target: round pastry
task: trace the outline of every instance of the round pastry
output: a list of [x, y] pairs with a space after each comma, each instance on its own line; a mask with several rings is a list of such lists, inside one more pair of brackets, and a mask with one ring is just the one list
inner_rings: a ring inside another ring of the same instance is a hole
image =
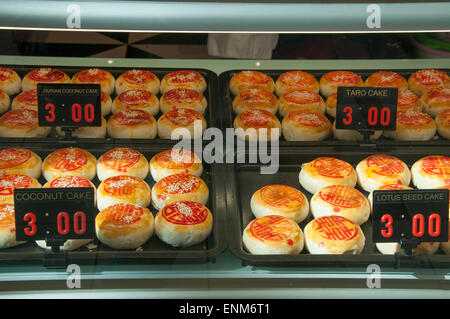
[[149, 164], [150, 173], [155, 181], [158, 181], [167, 176], [175, 174], [191, 174], [200, 177], [203, 172], [203, 166], [201, 160], [195, 153], [188, 150], [180, 149], [171, 149], [159, 153], [152, 157]]
[[416, 95], [411, 91], [407, 89], [402, 89], [398, 91], [397, 108], [397, 110], [406, 110], [411, 109], [417, 112], [422, 112], [422, 103], [417, 95]]
[[115, 84], [115, 91], [117, 96], [124, 92], [128, 90], [145, 90], [150, 92], [156, 95], [159, 93], [160, 85], [160, 81], [158, 77], [150, 71], [133, 69], [123, 73], [116, 79]]
[[202, 114], [192, 109], [176, 108], [178, 109], [173, 109], [165, 113], [159, 118], [157, 123], [158, 131], [158, 136], [162, 139], [178, 139], [182, 138], [193, 139], [201, 138], [207, 125], [206, 121]]
[[432, 88], [428, 90], [422, 95], [420, 99], [423, 105], [423, 112], [428, 114], [434, 118], [440, 113], [445, 110], [450, 109], [450, 87], [446, 88]]
[[445, 72], [440, 70], [432, 69], [422, 69], [424, 70], [419, 70], [415, 72], [409, 77], [408, 81], [409, 89], [414, 93], [419, 96], [425, 93], [428, 89], [442, 87], [446, 87], [446, 88], [450, 87], [450, 79], [449, 75]]
[[272, 113], [268, 111], [260, 109], [250, 109], [252, 110], [245, 111], [239, 114], [234, 120], [233, 126], [234, 126], [236, 136], [243, 140], [256, 141], [274, 141], [280, 138], [281, 124], [277, 117]]
[[211, 233], [213, 226], [213, 215], [207, 207], [199, 203], [191, 201], [177, 201], [165, 206], [158, 212], [155, 218], [155, 233], [160, 240], [174, 247], [189, 247], [203, 242]]
[[166, 74], [161, 81], [160, 92], [163, 94], [172, 89], [177, 88], [187, 88], [195, 90], [202, 93], [206, 90], [207, 84], [205, 79], [199, 72], [191, 70], [179, 70]]
[[357, 182], [357, 176], [355, 171], [350, 164], [340, 159], [329, 157], [319, 157], [308, 163], [302, 165], [299, 175], [299, 181], [302, 187], [310, 193], [314, 194], [324, 187], [331, 185], [343, 185], [353, 187], [355, 187]]
[[95, 219], [95, 223], [96, 235], [100, 242], [113, 249], [134, 249], [138, 248], [147, 242], [153, 234], [154, 230], [154, 218], [149, 209], [126, 203], [112, 205], [99, 212]]
[[300, 110], [307, 110], [319, 113], [324, 114], [326, 110], [326, 105], [321, 96], [311, 91], [301, 90], [294, 90], [296, 91], [291, 91], [282, 95], [279, 100], [279, 113], [281, 117], [285, 117], [289, 113], [293, 111]]
[[11, 174], [13, 175], [4, 175], [0, 176], [0, 202], [1, 204], [5, 203], [9, 203], [14, 204], [14, 194], [13, 196], [14, 189], [27, 188], [40, 188], [41, 184], [35, 178], [25, 175]]
[[450, 158], [446, 156], [437, 155], [433, 155], [424, 157], [415, 162], [411, 168], [411, 178], [413, 185], [420, 189], [431, 189], [440, 187], [450, 185]]
[[293, 220], [297, 223], [301, 223], [309, 215], [309, 204], [307, 199], [302, 192], [293, 187], [284, 185], [268, 185], [257, 190], [252, 196], [250, 205], [254, 216], [258, 218], [269, 215], [279, 215]]
[[282, 121], [282, 131], [284, 138], [288, 141], [319, 141], [324, 140], [330, 136], [332, 132], [332, 125], [328, 118], [321, 113], [307, 110], [297, 110], [289, 113]]
[[3, 90], [6, 94], [10, 96], [19, 93], [21, 89], [21, 79], [19, 75], [13, 70], [8, 68], [0, 67], [0, 90]]
[[311, 201], [311, 212], [315, 219], [316, 218], [327, 216], [341, 216], [359, 225], [365, 223], [369, 218], [371, 210], [369, 200], [359, 191], [352, 187], [341, 185], [331, 185], [323, 188], [312, 196]]
[[74, 74], [71, 79], [72, 83], [87, 84], [100, 84], [101, 90], [105, 92], [106, 94], [111, 95], [114, 93], [115, 85], [115, 79], [113, 75], [108, 71], [97, 68], [91, 68], [89, 69], [80, 71]]
[[152, 189], [152, 203], [155, 208], [159, 210], [167, 205], [177, 201], [194, 201], [206, 205], [209, 197], [209, 190], [207, 185], [201, 178], [194, 175], [186, 174], [174, 174], [163, 178], [154, 185]]
[[59, 149], [51, 153], [44, 159], [42, 167], [42, 174], [47, 181], [54, 179], [55, 177], [68, 175], [77, 176], [90, 180], [92, 180], [96, 175], [96, 158], [89, 152], [77, 147], [68, 147]]
[[[102, 117], [101, 120], [101, 126], [96, 126], [80, 127], [72, 131], [72, 135], [79, 138], [103, 138], [106, 136], [107, 128], [107, 123], [104, 117]], [[60, 136], [64, 136], [65, 132], [60, 128], [62, 127], [56, 127], [56, 131]]]
[[[414, 189], [408, 186], [400, 184], [384, 184], [386, 185], [381, 185], [375, 189], [373, 190], [393, 190], [391, 191], [400, 190], [409, 190]], [[368, 199], [370, 203], [371, 209], [373, 208], [373, 191], [371, 191], [368, 196]]]
[[48, 136], [51, 130], [51, 127], [42, 127], [38, 125], [38, 115], [37, 111], [26, 109], [19, 109], [15, 110], [11, 110], [3, 114], [0, 118], [0, 137], [38, 138], [42, 138]]
[[160, 109], [163, 114], [173, 109], [180, 108], [185, 108], [194, 110], [204, 115], [205, 111], [207, 107], [207, 101], [204, 95], [196, 90], [185, 88], [176, 88], [166, 92], [166, 93], [161, 96], [160, 103]]
[[156, 95], [149, 91], [133, 89], [134, 90], [130, 90], [124, 91], [115, 98], [112, 107], [112, 113], [114, 114], [122, 111], [128, 109], [136, 109], [145, 111], [154, 116], [159, 113], [159, 101]]
[[5, 112], [9, 109], [11, 101], [10, 98], [6, 92], [0, 89], [0, 113], [4, 113]]
[[102, 91], [101, 94], [101, 104], [102, 116], [104, 117], [110, 114], [112, 109], [112, 101], [111, 96]]
[[361, 77], [355, 73], [350, 71], [332, 71], [325, 74], [321, 77], [319, 82], [320, 86], [320, 93], [326, 98], [335, 93], [337, 93], [337, 89], [339, 86], [348, 87], [363, 87], [364, 83]]
[[[332, 132], [333, 130], [333, 137], [338, 140], [347, 141], [360, 141], [364, 140], [364, 135], [358, 131], [354, 129], [336, 129], [336, 121], [333, 121]], [[375, 130], [374, 134], [370, 135], [370, 140], [376, 140], [380, 138], [383, 133], [383, 131], [379, 130]]]
[[319, 93], [319, 83], [315, 77], [311, 74], [303, 71], [289, 71], [280, 75], [277, 79], [275, 83], [276, 88], [275, 91], [277, 96], [281, 97], [282, 95], [291, 91], [300, 90], [304, 90], [311, 91], [315, 93]]
[[37, 89], [32, 89], [34, 90], [24, 91], [17, 95], [13, 100], [11, 104], [11, 108], [12, 110], [24, 108], [33, 110], [38, 111]]
[[146, 111], [134, 109], [128, 109], [123, 111], [122, 111], [115, 114], [110, 117], [107, 122], [107, 132], [110, 137], [114, 138], [137, 139], [154, 139], [157, 134], [157, 124], [154, 117]]
[[110, 177], [102, 181], [98, 187], [97, 192], [97, 206], [100, 211], [114, 204], [127, 203], [142, 207], [146, 207], [150, 205], [151, 199], [151, 188], [145, 181], [139, 178], [132, 176], [120, 175], [122, 176], [116, 176]]
[[397, 73], [389, 71], [379, 71], [372, 74], [365, 80], [364, 85], [366, 87], [388, 87], [397, 88], [400, 90], [404, 89], [408, 89], [408, 82], [404, 77]]
[[116, 147], [103, 154], [98, 158], [97, 165], [97, 176], [100, 181], [102, 181], [110, 177], [121, 175], [125, 175], [137, 177], [144, 180], [147, 177], [149, 170], [148, 162], [144, 155], [137, 151], [130, 148]]
[[375, 154], [368, 157], [359, 162], [356, 167], [356, 171], [358, 178], [358, 183], [361, 188], [368, 192], [371, 192], [382, 185], [391, 184], [400, 184], [408, 186], [411, 180], [411, 173], [407, 165], [402, 161], [394, 156], [382, 154]]
[[304, 228], [305, 240], [305, 246], [310, 254], [360, 254], [364, 248], [365, 242], [365, 237], [359, 225], [341, 216], [332, 215], [334, 216], [325, 216], [316, 218], [309, 222]]
[[331, 94], [326, 100], [326, 113], [330, 116], [335, 118], [336, 117], [337, 101], [337, 94]]
[[425, 113], [418, 112], [413, 110], [407, 110], [403, 111], [397, 111], [397, 118], [396, 129], [393, 131], [384, 131], [383, 134], [386, 137], [401, 141], [427, 141], [432, 139], [437, 131], [437, 127], [435, 122], [432, 117]]
[[276, 96], [272, 93], [262, 89], [257, 88], [253, 88], [248, 90], [242, 91], [236, 95], [234, 99], [232, 104], [233, 110], [235, 114], [239, 114], [245, 111], [256, 109], [260, 109], [268, 111], [274, 114], [276, 114], [278, 110], [278, 100]]
[[3, 175], [7, 174], [11, 175], [15, 174], [20, 175], [26, 175], [38, 179], [41, 175], [42, 160], [37, 154], [27, 149], [21, 148], [9, 148], [0, 150], [0, 175]]
[[[412, 249], [412, 254], [425, 255], [431, 255], [435, 254], [438, 250], [440, 246], [438, 242], [421, 242], [417, 248]], [[379, 242], [375, 244], [377, 248], [383, 255], [392, 255], [396, 253], [400, 253], [404, 251], [401, 248], [400, 243], [396, 242]]]
[[97, 199], [96, 188], [94, 184], [89, 180], [88, 179], [77, 176], [68, 175], [64, 175], [62, 176], [58, 176], [47, 182], [43, 185], [43, 188], [59, 188], [82, 187], [92, 187], [94, 190], [94, 205], [97, 205]]
[[437, 131], [440, 136], [446, 139], [450, 139], [450, 109], [447, 109], [436, 116], [435, 121], [435, 122], [437, 126]]
[[0, 206], [0, 248], [8, 248], [17, 246], [21, 244], [25, 243], [25, 241], [16, 241], [16, 235], [15, 214], [14, 205], [11, 203], [2, 203]]
[[62, 71], [58, 69], [46, 67], [37, 68], [27, 73], [22, 80], [22, 91], [26, 91], [36, 89], [38, 83], [70, 83], [70, 78], [67, 74]]
[[288, 218], [277, 215], [268, 215], [252, 220], [243, 231], [242, 240], [244, 247], [249, 253], [257, 255], [297, 255], [304, 249], [304, 235], [298, 224], [294, 221]]
[[229, 88], [231, 92], [234, 96], [238, 95], [240, 92], [245, 91], [251, 89], [261, 89], [269, 92], [274, 94], [275, 88], [275, 84], [273, 79], [268, 75], [262, 72], [258, 71], [240, 71], [232, 76], [229, 82]]

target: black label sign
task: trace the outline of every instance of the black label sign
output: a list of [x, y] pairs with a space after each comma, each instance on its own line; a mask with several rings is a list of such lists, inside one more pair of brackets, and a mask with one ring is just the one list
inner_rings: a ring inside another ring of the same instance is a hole
[[40, 126], [49, 126], [53, 127], [60, 126], [74, 127], [101, 126], [101, 88], [99, 84], [58, 84], [40, 83], [37, 86], [38, 102], [38, 121]]
[[343, 129], [370, 130], [395, 130], [396, 126], [397, 109], [398, 89], [394, 88], [370, 87], [338, 87], [337, 94], [336, 119], [336, 129]]
[[84, 187], [82, 188], [40, 188], [18, 189], [14, 190], [15, 219], [16, 231], [16, 239], [20, 241], [39, 240], [56, 238], [69, 239], [85, 239], [94, 238], [95, 232], [95, 223], [94, 189], [90, 187]]
[[382, 190], [373, 192], [373, 242], [398, 242], [402, 239], [411, 239], [416, 238], [421, 242], [444, 242], [448, 241], [449, 199], [449, 189], [434, 189], [432, 190]]

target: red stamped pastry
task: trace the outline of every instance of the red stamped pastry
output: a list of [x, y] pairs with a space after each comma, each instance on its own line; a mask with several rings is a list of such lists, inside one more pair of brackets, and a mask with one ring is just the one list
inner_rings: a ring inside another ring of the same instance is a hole
[[175, 71], [170, 73], [165, 76], [165, 80], [169, 83], [179, 84], [194, 83], [203, 79], [203, 76], [199, 73], [195, 71], [187, 70], [181, 70], [179, 71]]
[[109, 207], [102, 211], [102, 215], [104, 216], [104, 224], [110, 223], [115, 226], [125, 226], [129, 225], [134, 224], [140, 220], [144, 214], [143, 208], [130, 204], [116, 204]]
[[15, 127], [29, 127], [38, 126], [38, 115], [37, 111], [23, 108], [24, 109], [18, 109], [9, 111], [0, 117], [0, 121], [4, 124], [9, 125]]
[[330, 216], [325, 216], [317, 218], [312, 221], [312, 231], [314, 231], [315, 237], [314, 241], [316, 242], [321, 240], [330, 241], [349, 241], [353, 239], [359, 235], [359, 226], [355, 223], [343, 217], [336, 215]]
[[143, 85], [149, 82], [151, 82], [157, 79], [156, 75], [149, 71], [145, 70], [141, 70], [133, 69], [122, 74], [122, 76], [121, 76], [125, 82], [135, 85]]
[[192, 166], [197, 161], [195, 154], [189, 151], [183, 150], [168, 150], [162, 152], [155, 155], [154, 159], [158, 166], [159, 167], [176, 170], [181, 169], [186, 169]]
[[174, 124], [178, 126], [187, 126], [192, 125], [195, 121], [200, 120], [202, 122], [203, 118], [200, 113], [196, 111], [191, 109], [181, 108], [176, 108], [178, 109], [173, 109], [165, 113], [162, 117], [165, 118]]
[[312, 84], [317, 83], [317, 79], [312, 75], [306, 72], [302, 71], [291, 71], [284, 73], [276, 80], [283, 84], [290, 87], [294, 87], [298, 89], [306, 89]]
[[291, 208], [300, 207], [305, 204], [305, 198], [303, 194], [298, 190], [292, 187], [284, 185], [269, 185], [261, 188], [261, 197], [265, 203], [271, 206], [279, 208]]
[[330, 205], [345, 208], [356, 208], [360, 207], [364, 204], [365, 198], [361, 193], [354, 188], [342, 185], [330, 185], [320, 190], [318, 196], [324, 201], [330, 204]]
[[321, 101], [321, 99], [319, 95], [318, 94], [311, 91], [303, 90], [296, 90], [284, 94], [283, 97], [287, 102], [301, 105], [302, 104], [308, 104], [317, 103]]
[[421, 84], [428, 85], [430, 85], [447, 86], [450, 81], [450, 77], [443, 71], [434, 69], [423, 69], [425, 70], [420, 70], [414, 73], [412, 76], [415, 80]]
[[432, 117], [427, 114], [413, 110], [409, 109], [407, 110], [401, 110], [397, 112], [397, 123], [402, 125], [411, 126], [424, 126], [432, 122], [433, 121]]
[[13, 227], [13, 229], [11, 229], [11, 232], [15, 231], [15, 214], [14, 205], [9, 203], [4, 203], [6, 204], [0, 204], [0, 228], [8, 228]]
[[53, 82], [58, 81], [64, 78], [65, 74], [65, 73], [57, 69], [51, 68], [39, 68], [34, 70], [33, 70], [28, 74], [29, 78], [35, 81], [40, 82]]
[[154, 117], [153, 119], [152, 115], [145, 111], [136, 109], [127, 109], [110, 116], [110, 120], [116, 121], [118, 124], [126, 126], [130, 126], [143, 124], [150, 123], [154, 122]]
[[377, 190], [406, 190], [411, 189], [411, 187], [401, 184], [385, 184], [387, 185], [383, 185], [377, 188]]
[[6, 169], [16, 167], [21, 165], [28, 161], [31, 157], [32, 155], [31, 151], [25, 149], [19, 148], [7, 148], [9, 149], [4, 149], [0, 151], [0, 169]]
[[15, 99], [16, 100], [22, 104], [25, 105], [32, 106], [36, 106], [36, 108], [38, 104], [37, 93], [37, 89], [35, 89], [31, 90], [25, 91], [19, 94]]
[[346, 162], [339, 159], [328, 157], [320, 157], [312, 161], [311, 166], [319, 175], [331, 178], [344, 178], [349, 176], [353, 174], [354, 170], [352, 166]]
[[405, 89], [408, 87], [407, 81], [404, 77], [397, 73], [389, 71], [380, 71], [374, 73], [367, 78], [365, 82], [365, 86], [370, 87], [393, 87]]
[[14, 189], [21, 188], [29, 188], [33, 186], [33, 179], [30, 177], [25, 175], [11, 174], [13, 175], [8, 175], [0, 176], [0, 196], [9, 196], [13, 195], [13, 193]]
[[323, 79], [329, 82], [334, 85], [339, 86], [355, 86], [360, 85], [362, 84], [362, 80], [360, 76], [353, 72], [349, 71], [332, 71], [323, 75]]
[[400, 174], [405, 171], [405, 166], [403, 162], [399, 159], [393, 156], [380, 154], [379, 154], [369, 156], [366, 160], [366, 165], [368, 170], [373, 173], [378, 175], [385, 176], [395, 176]]
[[141, 104], [152, 100], [154, 96], [151, 92], [144, 90], [127, 90], [119, 95], [119, 98], [118, 96], [120, 102], [129, 106], [132, 106], [137, 104]]
[[115, 148], [103, 154], [100, 159], [100, 163], [107, 168], [122, 172], [126, 172], [132, 167], [138, 163], [142, 156], [139, 152], [129, 148], [122, 148], [118, 147], [120, 148]]
[[10, 79], [14, 74], [14, 71], [10, 69], [6, 68], [0, 67], [0, 81], [6, 81]]
[[398, 99], [397, 106], [400, 108], [416, 104], [419, 100], [419, 97], [409, 90], [405, 89], [398, 91]]
[[199, 92], [195, 90], [186, 88], [177, 88], [169, 90], [162, 97], [165, 101], [172, 104], [177, 103], [185, 103], [189, 104], [201, 102], [203, 97], [203, 95]]
[[272, 78], [266, 74], [258, 71], [241, 71], [233, 76], [237, 81], [248, 84], [252, 86], [253, 85], [266, 84], [272, 81]]
[[272, 127], [275, 117], [271, 112], [265, 110], [257, 109], [252, 109], [254, 110], [249, 110], [239, 114], [237, 118], [244, 126], [257, 128]]
[[90, 181], [84, 178], [76, 176], [59, 176], [50, 181], [50, 183], [48, 184], [50, 188], [61, 188], [80, 187], [92, 187], [92, 185]]
[[308, 110], [298, 110], [290, 112], [286, 117], [286, 120], [294, 122], [298, 125], [312, 127], [324, 127], [329, 126], [329, 121], [323, 114], [316, 112]]
[[138, 185], [142, 183], [142, 181], [136, 177], [132, 176], [126, 176], [120, 175], [122, 176], [114, 176], [107, 179], [103, 182], [103, 188], [106, 193], [113, 196], [128, 196], [135, 193], [135, 189]]
[[247, 231], [254, 237], [261, 241], [281, 241], [288, 240], [288, 244], [293, 245], [292, 239], [297, 231], [293, 226], [289, 219], [281, 216], [275, 215], [270, 215], [258, 218], [252, 221]]
[[68, 147], [70, 148], [65, 148], [57, 150], [52, 153], [47, 157], [46, 162], [48, 166], [56, 170], [60, 170], [64, 172], [71, 171], [79, 169], [84, 166], [88, 163], [88, 157], [86, 153], [82, 150], [78, 148]]
[[[443, 176], [450, 176], [450, 158], [446, 156], [430, 156], [423, 158], [421, 161], [421, 168], [426, 174], [436, 176], [442, 177]], [[450, 184], [450, 179], [448, 180], [449, 184]]]
[[99, 69], [100, 68], [92, 68], [90, 69], [81, 71], [76, 74], [76, 78], [78, 82], [89, 83], [98, 83], [104, 81], [108, 78], [109, 73], [107, 71]]
[[194, 175], [186, 174], [173, 174], [165, 177], [156, 183], [154, 187], [164, 193], [171, 194], [184, 194], [196, 191], [202, 185], [203, 181], [198, 177]]
[[180, 201], [170, 204], [166, 205], [161, 211], [161, 216], [167, 221], [173, 224], [182, 225], [186, 226], [200, 224], [206, 221], [209, 211], [205, 206], [199, 203], [191, 201]]

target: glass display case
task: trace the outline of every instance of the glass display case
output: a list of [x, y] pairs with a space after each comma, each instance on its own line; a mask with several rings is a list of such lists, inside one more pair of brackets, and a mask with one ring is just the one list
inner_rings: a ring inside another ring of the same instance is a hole
[[[237, 138], [227, 139], [237, 116], [232, 103], [235, 96], [229, 85], [231, 78], [241, 71], [255, 70], [266, 74], [275, 81], [287, 71], [303, 70], [319, 80], [328, 72], [346, 70], [356, 72], [363, 80], [376, 71], [395, 71], [407, 80], [414, 72], [424, 69], [442, 70], [450, 76], [450, 59], [443, 49], [440, 57], [365, 58], [307, 59], [300, 53], [271, 59], [207, 58], [170, 58], [93, 57], [59, 56], [57, 50], [46, 56], [0, 55], [0, 67], [14, 69], [23, 79], [28, 72], [40, 67], [50, 67], [61, 70], [70, 77], [84, 69], [97, 68], [109, 71], [116, 79], [128, 70], [149, 70], [160, 79], [173, 71], [196, 70], [206, 81], [206, 88], [203, 92], [208, 104], [203, 116], [208, 124], [202, 141], [189, 143], [195, 153], [203, 156], [203, 171], [199, 176], [205, 181], [209, 192], [205, 205], [213, 215], [213, 225], [209, 236], [195, 245], [183, 249], [164, 242], [154, 233], [149, 240], [131, 249], [111, 248], [97, 238], [80, 248], [68, 251], [39, 248], [33, 239], [19, 246], [0, 250], [0, 294], [2, 298], [170, 298], [283, 299], [312, 298], [445, 298], [449, 296], [450, 257], [440, 247], [431, 254], [382, 254], [372, 240], [373, 214], [362, 224], [360, 230], [365, 236], [364, 248], [356, 254], [312, 254], [304, 246], [298, 254], [251, 254], [243, 242], [243, 231], [253, 219], [251, 197], [258, 189], [268, 185], [282, 185], [300, 189], [309, 204], [315, 192], [307, 191], [299, 179], [299, 173], [306, 164], [320, 157], [333, 157], [347, 162], [355, 169], [359, 162], [371, 155], [385, 154], [397, 157], [406, 163], [408, 172], [416, 161], [428, 155], [450, 156], [450, 141], [436, 132], [430, 139], [403, 141], [383, 136], [376, 140], [366, 139], [346, 140], [338, 139], [331, 133], [324, 139], [312, 141], [289, 140], [282, 132], [277, 142], [268, 143], [264, 154], [252, 154], [254, 150], [240, 149]], [[366, 1], [282, 1], [190, 1], [6, 1], [0, 0], [0, 30], [67, 33], [69, 46], [72, 41], [71, 34], [105, 33], [220, 34], [268, 34], [287, 35], [357, 35], [361, 39], [377, 34], [440, 34], [445, 37], [450, 28], [450, 3], [442, 1], [427, 2], [391, 1], [370, 2]], [[31, 150], [44, 159], [58, 149], [75, 147], [91, 152], [98, 161], [100, 156], [115, 148], [130, 148], [143, 154], [148, 164], [156, 154], [170, 149], [181, 142], [163, 139], [158, 136], [151, 138], [114, 137], [109, 130], [103, 137], [67, 138], [53, 128], [46, 137], [0, 137], [1, 149], [22, 148]], [[298, 224], [304, 235], [306, 225], [315, 218], [308, 209], [308, 216]], [[158, 181], [148, 171], [143, 179], [153, 189]], [[370, 193], [355, 181], [354, 185], [366, 200]], [[97, 176], [92, 178], [97, 195], [102, 180]], [[265, 175], [262, 169], [273, 164], [277, 168]], [[37, 178], [42, 186], [50, 181], [43, 175]], [[155, 218], [159, 210], [149, 204], [149, 209]], [[162, 117], [162, 111], [154, 114], [155, 123]], [[449, 174], [450, 168], [443, 166], [443, 175]], [[327, 121], [332, 123], [335, 119], [326, 113]], [[284, 118], [278, 114], [280, 129]], [[112, 101], [120, 94], [112, 92]], [[78, 51], [74, 40], [73, 51]], [[320, 91], [321, 100], [327, 99]], [[388, 47], [376, 47], [381, 51]], [[439, 242], [429, 246], [438, 247]]]

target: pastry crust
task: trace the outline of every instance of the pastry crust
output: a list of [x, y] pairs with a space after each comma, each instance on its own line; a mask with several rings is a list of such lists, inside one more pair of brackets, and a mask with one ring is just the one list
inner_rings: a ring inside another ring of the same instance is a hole
[[187, 88], [195, 90], [201, 93], [205, 91], [207, 87], [207, 83], [203, 75], [196, 71], [190, 70], [178, 70], [167, 74], [162, 78], [160, 88], [160, 92], [163, 94], [172, 89], [177, 88]]
[[127, 109], [136, 109], [145, 111], [154, 116], [159, 113], [159, 101], [155, 94], [152, 93], [152, 92], [140, 89], [131, 89], [122, 92], [115, 98], [112, 107], [112, 113], [115, 114], [119, 112], [123, 111]]
[[284, 138], [288, 141], [319, 141], [327, 139], [332, 134], [332, 123], [322, 113], [306, 110], [297, 110], [289, 113], [282, 121], [282, 130]]
[[332, 71], [325, 74], [321, 77], [319, 82], [320, 86], [320, 94], [327, 98], [331, 95], [337, 93], [337, 89], [339, 86], [348, 87], [363, 87], [364, 83], [361, 77], [357, 74], [351, 71]]
[[[178, 108], [177, 109], [173, 109], [165, 113], [159, 118], [157, 123], [158, 131], [158, 136], [162, 139], [178, 139], [183, 138], [194, 139], [201, 138], [202, 135], [207, 126], [206, 121], [202, 114], [192, 109]], [[183, 136], [181, 137], [176, 133], [179, 133]]]
[[96, 158], [89, 152], [77, 147], [68, 147], [59, 149], [51, 153], [44, 159], [42, 167], [42, 174], [47, 181], [54, 179], [55, 177], [69, 175], [78, 176], [86, 179], [91, 180], [96, 176]]
[[440, 113], [450, 108], [450, 87], [448, 88], [432, 88], [428, 90], [421, 96], [420, 100], [423, 106], [423, 112], [428, 114], [434, 118]]
[[309, 213], [309, 202], [303, 193], [299, 190], [293, 187], [285, 185], [267, 185], [257, 190], [252, 196], [250, 205], [254, 216], [258, 218], [269, 215], [277, 215], [292, 219], [297, 223], [300, 223], [305, 220]]
[[298, 70], [289, 71], [282, 74], [278, 77], [275, 83], [276, 87], [275, 91], [276, 91], [277, 96], [281, 97], [285, 93], [296, 90], [304, 90], [311, 91], [315, 93], [319, 93], [320, 85], [316, 78], [311, 74], [307, 72]]
[[151, 237], [154, 231], [154, 218], [149, 209], [125, 203], [110, 206], [100, 211], [95, 220], [96, 235], [100, 242], [113, 249], [135, 249], [145, 244]]
[[100, 84], [102, 92], [103, 90], [106, 94], [111, 95], [114, 93], [115, 87], [115, 79], [113, 75], [108, 71], [97, 68], [92, 68], [84, 70], [78, 72], [73, 75], [71, 81], [72, 83], [87, 84]]
[[0, 248], [9, 248], [18, 246], [25, 243], [25, 241], [17, 241], [16, 238], [15, 212], [14, 208], [14, 204], [10, 203], [2, 203], [0, 206]]
[[297, 255], [304, 249], [304, 235], [298, 224], [294, 220], [277, 215], [268, 215], [253, 220], [247, 225], [243, 232], [242, 239], [244, 247], [249, 253], [257, 255]]
[[422, 103], [417, 95], [416, 95], [411, 91], [407, 89], [402, 89], [398, 91], [398, 95], [397, 110], [406, 110], [411, 109], [417, 112], [422, 112]]
[[365, 246], [365, 237], [359, 225], [341, 216], [322, 216], [314, 219], [307, 224], [304, 229], [305, 239], [305, 246], [310, 254], [360, 254]]
[[383, 134], [386, 137], [401, 141], [426, 141], [431, 140], [434, 136], [437, 130], [436, 124], [432, 117], [427, 114], [419, 112], [412, 110], [407, 110], [403, 111], [397, 111], [397, 118], [396, 129], [393, 131], [384, 131]]
[[270, 112], [276, 114], [278, 110], [279, 106], [279, 102], [277, 97], [272, 93], [268, 91], [262, 89], [256, 88], [245, 90], [237, 94], [233, 100], [232, 106], [235, 114], [240, 114], [246, 111], [254, 109], [262, 109]]
[[194, 175], [186, 174], [174, 174], [161, 179], [152, 187], [152, 203], [155, 208], [159, 210], [167, 205], [177, 201], [194, 201], [206, 205], [209, 198], [209, 190], [207, 185], [201, 178]]
[[4, 175], [0, 176], [0, 204], [7, 203], [14, 204], [14, 189], [27, 188], [41, 188], [41, 185], [36, 178], [31, 177], [31, 176], [15, 174], [8, 175]]
[[232, 76], [229, 82], [229, 88], [233, 96], [237, 96], [240, 92], [245, 91], [251, 89], [261, 89], [269, 92], [274, 94], [275, 88], [275, 82], [270, 76], [265, 73], [258, 71], [240, 71]]
[[204, 116], [207, 106], [207, 101], [205, 97], [202, 93], [192, 89], [186, 88], [176, 88], [166, 92], [166, 93], [161, 96], [160, 101], [160, 109], [162, 113], [166, 113], [172, 110], [178, 108], [184, 108], [191, 109], [198, 112]]
[[408, 89], [408, 83], [406, 79], [401, 75], [395, 72], [389, 71], [379, 71], [370, 75], [364, 82], [364, 86], [369, 87], [385, 87], [398, 88], [399, 90]]
[[355, 171], [349, 163], [339, 159], [331, 157], [318, 157], [312, 161], [303, 165], [299, 174], [299, 181], [302, 187], [310, 193], [313, 194], [317, 192], [324, 187], [331, 185], [343, 185], [353, 187], [355, 187], [357, 182], [357, 176]]
[[418, 96], [422, 96], [428, 89], [441, 87], [450, 88], [450, 79], [449, 75], [445, 72], [440, 70], [434, 69], [423, 69], [415, 72], [409, 77], [408, 81], [409, 89]]
[[129, 109], [122, 111], [115, 114], [110, 117], [107, 122], [107, 132], [109, 136], [113, 138], [124, 139], [154, 139], [157, 134], [157, 124], [155, 118], [150, 114], [142, 110], [132, 109]]
[[155, 218], [155, 232], [159, 239], [169, 245], [176, 247], [189, 247], [201, 243], [211, 234], [213, 226], [213, 216], [210, 210], [205, 206], [199, 203], [191, 201], [177, 201], [163, 207], [157, 214]]
[[14, 110], [23, 108], [38, 111], [38, 110], [37, 89], [32, 89], [34, 90], [24, 91], [18, 94], [13, 100], [11, 104], [11, 109]]
[[272, 113], [268, 111], [260, 109], [252, 109], [244, 112], [235, 117], [233, 124], [236, 136], [242, 140], [255, 141], [274, 141], [280, 138], [279, 137], [281, 132], [281, 124], [277, 117]]
[[11, 174], [26, 175], [38, 179], [41, 175], [42, 161], [40, 157], [35, 153], [27, 149], [23, 148], [8, 148], [0, 150], [0, 175]]
[[0, 67], [0, 90], [3, 90], [7, 95], [11, 96], [16, 94], [20, 92], [21, 88], [21, 83], [22, 81], [19, 75], [13, 69]]
[[128, 90], [145, 90], [157, 95], [160, 89], [160, 81], [158, 77], [153, 73], [151, 71], [138, 69], [133, 69], [123, 73], [116, 79], [115, 84], [115, 91], [117, 96], [124, 92]]
[[175, 174], [191, 174], [200, 177], [203, 172], [203, 166], [199, 157], [194, 153], [190, 151], [182, 149], [171, 149], [158, 153], [152, 157], [149, 163], [149, 167], [150, 173], [155, 181], [158, 181], [167, 176]]
[[51, 127], [43, 127], [38, 125], [38, 115], [37, 111], [26, 109], [19, 109], [15, 110], [11, 110], [3, 114], [0, 118], [0, 137], [13, 137], [20, 138], [18, 137], [29, 138], [40, 138], [47, 137], [51, 130]]
[[306, 110], [324, 114], [326, 110], [326, 105], [321, 96], [318, 94], [311, 91], [303, 90], [294, 90], [296, 91], [291, 91], [282, 95], [279, 100], [279, 113], [281, 117], [287, 116], [290, 112], [298, 110]]
[[70, 78], [67, 74], [62, 71], [58, 69], [47, 67], [43, 67], [41, 68], [37, 68], [27, 73], [22, 80], [22, 91], [26, 91], [36, 89], [38, 83], [70, 83]]
[[108, 151], [100, 156], [97, 161], [97, 176], [100, 181], [102, 181], [112, 176], [125, 175], [137, 177], [144, 180], [147, 177], [149, 170], [148, 162], [144, 155], [138, 151], [130, 148], [121, 147], [117, 147]]
[[413, 185], [420, 189], [431, 189], [440, 187], [450, 185], [450, 158], [446, 156], [438, 155], [431, 155], [422, 158], [415, 162], [411, 168], [411, 178]]

